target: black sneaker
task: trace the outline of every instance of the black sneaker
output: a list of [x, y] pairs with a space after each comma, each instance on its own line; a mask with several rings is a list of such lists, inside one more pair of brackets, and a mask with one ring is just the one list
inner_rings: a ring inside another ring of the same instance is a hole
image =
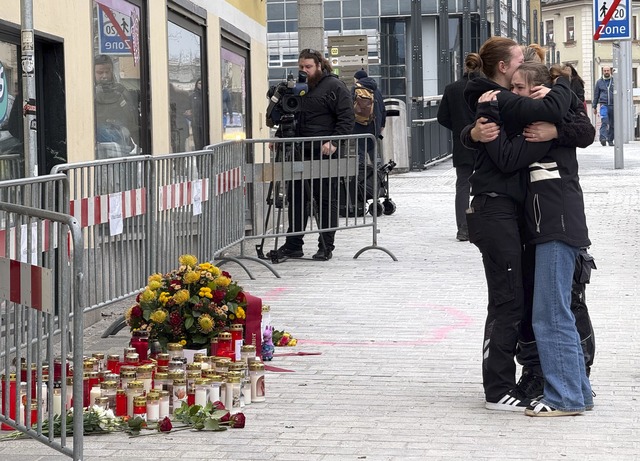
[[602, 146], [606, 146], [606, 140], [600, 140], [600, 142]]
[[522, 412], [533, 402], [528, 398], [520, 394], [519, 390], [515, 389], [505, 394], [505, 395], [496, 402], [485, 401], [485, 408], [491, 410], [503, 411]]
[[320, 249], [311, 257], [315, 260], [326, 261], [331, 259], [332, 257], [332, 252], [328, 250], [326, 251], [322, 249]]
[[614, 146], [614, 141], [609, 141], [608, 144], [609, 142], [609, 146]]
[[523, 395], [530, 399], [536, 399], [540, 398], [543, 394], [544, 390], [544, 378], [541, 376], [532, 372], [524, 372], [520, 378], [517, 384], [517, 388], [521, 395]]
[[277, 260], [287, 258], [302, 258], [304, 255], [302, 249], [294, 249], [284, 246], [282, 246], [276, 250], [270, 251], [268, 255], [271, 259], [275, 259]]

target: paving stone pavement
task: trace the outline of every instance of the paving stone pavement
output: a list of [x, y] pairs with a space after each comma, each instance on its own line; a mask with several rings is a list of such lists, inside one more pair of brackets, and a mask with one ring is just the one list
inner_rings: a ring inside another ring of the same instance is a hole
[[[338, 232], [332, 261], [293, 260], [278, 265], [279, 279], [257, 264], [249, 263], [256, 279], [252, 280], [234, 263], [224, 265], [245, 288], [272, 306], [272, 325], [291, 332], [300, 340], [296, 348], [277, 348], [276, 353], [308, 352], [321, 354], [276, 356], [271, 364], [292, 371], [267, 374], [267, 403], [246, 406], [247, 428], [219, 433], [183, 432], [132, 439], [120, 434], [86, 437], [84, 459], [208, 460], [213, 459], [242, 460], [631, 460], [640, 459], [639, 348], [640, 313], [638, 299], [640, 248], [640, 142], [625, 144], [625, 169], [613, 169], [613, 148], [595, 145], [580, 151], [581, 177], [594, 256], [598, 267], [587, 290], [587, 301], [596, 333], [597, 351], [591, 378], [596, 397], [594, 410], [582, 416], [563, 418], [530, 418], [518, 413], [492, 412], [484, 409], [481, 381], [481, 347], [487, 295], [480, 254], [472, 244], [455, 240], [454, 200], [455, 172], [449, 159], [425, 171], [391, 175], [389, 191], [398, 208], [394, 215], [380, 217], [378, 243], [397, 256], [397, 263], [382, 251], [370, 250], [353, 260], [354, 253], [372, 242], [371, 228]], [[104, 320], [86, 329], [85, 351], [121, 351], [129, 338], [125, 331], [103, 341], [99, 336], [128, 303], [104, 308]], [[67, 459], [36, 441], [0, 441], [0, 459], [33, 461]], [[307, 257], [315, 252], [315, 235], [307, 236]]]

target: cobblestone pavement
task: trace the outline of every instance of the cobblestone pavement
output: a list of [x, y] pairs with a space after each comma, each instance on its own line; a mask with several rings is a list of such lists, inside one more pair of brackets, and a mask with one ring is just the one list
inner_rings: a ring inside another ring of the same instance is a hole
[[[473, 245], [455, 240], [454, 199], [455, 173], [449, 160], [425, 171], [393, 175], [390, 180], [390, 195], [397, 205], [396, 214], [380, 217], [378, 243], [397, 256], [397, 263], [382, 251], [369, 250], [353, 260], [356, 251], [372, 242], [371, 228], [338, 232], [333, 260], [314, 262], [315, 236], [307, 236], [306, 258], [277, 265], [281, 278], [250, 262], [257, 280], [252, 280], [234, 263], [224, 265], [245, 288], [272, 306], [272, 325], [293, 333], [300, 341], [296, 348], [276, 349], [278, 353], [320, 353], [316, 355], [275, 356], [272, 364], [292, 372], [267, 373], [267, 403], [246, 406], [247, 428], [219, 433], [182, 432], [132, 439], [120, 434], [85, 437], [85, 460], [177, 459], [284, 460], [640, 460], [639, 349], [640, 312], [638, 308], [640, 203], [640, 143], [625, 144], [625, 169], [613, 169], [613, 148], [594, 145], [580, 152], [581, 176], [594, 255], [598, 267], [586, 292], [598, 343], [592, 378], [593, 388], [597, 394], [595, 410], [582, 416], [565, 418], [529, 418], [517, 413], [492, 412], [484, 409], [481, 381], [481, 346], [487, 296], [480, 255]], [[104, 341], [99, 336], [124, 306], [105, 307], [102, 321], [86, 329], [85, 351], [121, 351], [128, 339], [125, 331]], [[52, 460], [65, 458], [36, 441], [0, 441], [0, 458], [10, 460]]]

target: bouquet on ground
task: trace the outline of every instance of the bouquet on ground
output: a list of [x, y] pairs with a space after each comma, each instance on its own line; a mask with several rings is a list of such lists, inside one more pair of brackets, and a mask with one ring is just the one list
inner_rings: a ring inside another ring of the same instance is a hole
[[246, 297], [241, 286], [233, 281], [230, 274], [207, 262], [199, 264], [196, 257], [192, 255], [182, 255], [179, 259], [180, 267], [166, 274], [154, 274], [149, 277], [148, 284], [136, 299], [136, 304], [128, 309], [125, 315], [126, 320], [131, 330], [148, 330], [150, 341], [158, 341], [165, 351], [168, 343], [180, 343], [189, 348], [208, 348], [212, 339], [231, 325], [236, 323], [245, 324]]

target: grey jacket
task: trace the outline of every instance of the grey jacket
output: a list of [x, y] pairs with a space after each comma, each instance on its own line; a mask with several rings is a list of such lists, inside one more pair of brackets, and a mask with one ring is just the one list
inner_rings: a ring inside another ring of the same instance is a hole
[[597, 80], [594, 91], [592, 106], [595, 109], [599, 103], [600, 104], [611, 106], [614, 104], [614, 99], [613, 95], [614, 87], [613, 77], [607, 79], [601, 78]]

